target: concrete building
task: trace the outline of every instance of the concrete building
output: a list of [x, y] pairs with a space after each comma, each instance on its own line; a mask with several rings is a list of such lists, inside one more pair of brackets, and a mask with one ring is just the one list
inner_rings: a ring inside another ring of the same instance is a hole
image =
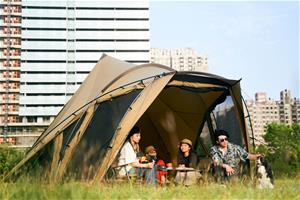
[[299, 124], [300, 122], [300, 101], [299, 97], [297, 100], [297, 98], [293, 98], [292, 101], [292, 123], [297, 124]]
[[[263, 141], [262, 135], [265, 133], [266, 129], [266, 125], [271, 123], [273, 122], [278, 123], [280, 122], [279, 117], [279, 107], [278, 103], [274, 100], [268, 99], [267, 94], [263, 92], [260, 92], [255, 94], [255, 100], [247, 100], [246, 104], [248, 108], [251, 119], [254, 136], [258, 141]], [[248, 130], [250, 130], [250, 125], [248, 122]]]
[[[285, 90], [280, 92], [280, 100], [276, 101], [267, 98], [267, 94], [263, 92], [255, 93], [255, 100], [247, 100], [246, 102], [251, 118], [252, 126], [255, 138], [258, 139], [258, 143], [263, 140], [262, 136], [266, 133], [266, 125], [272, 123], [272, 122], [285, 124], [289, 125], [296, 124], [300, 124], [300, 100], [296, 98], [291, 98], [291, 94], [289, 90]], [[250, 125], [248, 122], [248, 127], [250, 131]]]
[[280, 101], [279, 105], [280, 111], [280, 122], [283, 123], [290, 125], [292, 125], [292, 103], [291, 94], [289, 90], [285, 90], [280, 92]]
[[16, 137], [21, 134], [25, 135], [29, 133], [38, 136], [52, 120], [77, 89], [101, 56], [105, 53], [120, 59], [137, 64], [148, 63], [150, 58], [149, 27], [149, 2], [145, 0], [128, 1], [114, 0], [110, 1], [102, 0], [81, 1], [77, 0], [46, 1], [24, 0], [0, 0], [0, 97], [1, 110], [0, 117], [0, 138], [5, 139], [16, 138], [15, 143], [32, 143], [31, 139], [27, 142]]
[[170, 49], [151, 48], [150, 51], [150, 57], [151, 57], [150, 61], [168, 66], [178, 71], [195, 71], [208, 72], [208, 57], [206, 56], [199, 56], [195, 50], [190, 48]]

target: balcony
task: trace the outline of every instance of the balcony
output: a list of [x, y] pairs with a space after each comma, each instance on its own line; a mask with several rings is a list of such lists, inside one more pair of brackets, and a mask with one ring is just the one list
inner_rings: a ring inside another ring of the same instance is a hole
[[9, 80], [11, 82], [20, 82], [20, 77], [1, 77], [0, 75], [0, 82], [6, 82], [4, 81]]
[[3, 11], [4, 15], [8, 15], [11, 14], [15, 16], [21, 16], [22, 15], [21, 8], [19, 10], [19, 8], [5, 9], [4, 7]]
[[8, 21], [0, 20], [0, 26], [7, 26], [11, 25], [16, 26], [21, 26], [22, 24], [22, 22], [20, 21]]
[[21, 59], [21, 55], [7, 55], [1, 54], [0, 57], [0, 59], [8, 59], [13, 60], [11, 59], [16, 60], [20, 60]]
[[[17, 32], [9, 31], [11, 32], [0, 30], [0, 35], [7, 38], [9, 37], [12, 38], [21, 38], [21, 32]], [[0, 21], [0, 27], [1, 25], [1, 19]]]
[[0, 71], [6, 71], [11, 69], [12, 70], [20, 70], [20, 66], [11, 66], [13, 67], [4, 66], [2, 62], [0, 62]]
[[[8, 89], [9, 93], [19, 93], [20, 89], [21, 88], [10, 88]], [[5, 93], [6, 91], [6, 89], [4, 88], [0, 88], [0, 93]]]
[[[10, 5], [22, 5], [22, 1], [20, 0], [10, 0]], [[8, 0], [0, 0], [0, 4], [8, 5], [9, 4]]]
[[12, 43], [10, 44], [5, 43], [1, 41], [0, 44], [1, 47], [6, 48], [10, 47], [17, 48], [21, 48], [21, 44]]
[[7, 104], [5, 103], [12, 104], [18, 104], [19, 102], [19, 100], [14, 99], [16, 100], [10, 100], [10, 98], [7, 102], [7, 100], [0, 99], [0, 105], [3, 104]]

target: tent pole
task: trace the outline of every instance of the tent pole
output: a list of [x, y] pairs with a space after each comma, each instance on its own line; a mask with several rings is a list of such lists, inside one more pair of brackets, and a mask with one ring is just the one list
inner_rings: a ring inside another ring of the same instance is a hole
[[54, 145], [53, 156], [51, 164], [50, 173], [50, 182], [54, 182], [55, 181], [56, 173], [58, 168], [59, 160], [60, 151], [62, 146], [63, 138], [63, 132], [60, 132], [58, 136], [55, 138]]

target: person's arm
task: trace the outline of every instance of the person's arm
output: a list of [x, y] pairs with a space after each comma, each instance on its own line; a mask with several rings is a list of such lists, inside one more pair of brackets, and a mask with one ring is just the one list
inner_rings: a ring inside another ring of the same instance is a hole
[[263, 156], [259, 153], [255, 154], [251, 154], [249, 153], [247, 158], [250, 160], [255, 160], [260, 157]]
[[214, 166], [222, 166], [223, 162], [219, 155], [218, 154], [216, 146], [214, 146], [210, 149], [210, 153]]
[[139, 162], [137, 158], [136, 154], [133, 149], [131, 145], [128, 143], [124, 143], [126, 144], [122, 147], [119, 160], [119, 165], [129, 165], [133, 167], [146, 168], [153, 168], [154, 163], [145, 163], [147, 164], [139, 163]]
[[151, 168], [152, 169], [154, 165], [154, 162], [148, 163], [144, 163], [134, 162], [129, 164], [133, 167], [144, 168]]
[[224, 170], [225, 168], [225, 170], [229, 175], [233, 175], [235, 172], [235, 171], [232, 167], [227, 164], [222, 164], [221, 166]]
[[232, 167], [227, 164], [223, 163], [223, 162], [219, 155], [218, 156], [217, 148], [218, 147], [214, 146], [210, 149], [210, 154], [212, 158], [214, 166], [216, 167], [218, 166], [222, 168], [230, 175], [234, 174], [235, 172], [235, 171]]
[[261, 154], [260, 153], [254, 154], [249, 153], [243, 148], [239, 146], [237, 146], [238, 150], [240, 153], [241, 158], [244, 162], [246, 159], [252, 160], [255, 160], [259, 157], [261, 157]]

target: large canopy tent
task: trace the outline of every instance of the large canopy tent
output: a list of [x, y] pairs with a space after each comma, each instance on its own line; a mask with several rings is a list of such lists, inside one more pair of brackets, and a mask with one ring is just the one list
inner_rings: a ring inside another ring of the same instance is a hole
[[[134, 125], [138, 125], [142, 131], [141, 148], [143, 149], [148, 145], [155, 145], [160, 156], [167, 161], [175, 164], [179, 141], [184, 138], [189, 138], [200, 150], [203, 155], [208, 155], [208, 149], [214, 139], [213, 131], [215, 127], [212, 118], [212, 111], [229, 97], [232, 99], [237, 128], [230, 132], [232, 140], [248, 149], [248, 136], [245, 124], [239, 81], [226, 79], [212, 74], [196, 72], [178, 72], [168, 67], [154, 63], [139, 65], [135, 65], [103, 55], [94, 68], [71, 99], [65, 105], [48, 128], [38, 139], [26, 155], [5, 177], [9, 177], [19, 171], [20, 168], [26, 168], [30, 160], [35, 160], [41, 167], [44, 175], [54, 181], [70, 175], [80, 179], [95, 181], [102, 181], [111, 165], [117, 157], [120, 150], [125, 141], [129, 131]], [[210, 141], [208, 146], [203, 138]], [[208, 128], [204, 128], [206, 123]]]

